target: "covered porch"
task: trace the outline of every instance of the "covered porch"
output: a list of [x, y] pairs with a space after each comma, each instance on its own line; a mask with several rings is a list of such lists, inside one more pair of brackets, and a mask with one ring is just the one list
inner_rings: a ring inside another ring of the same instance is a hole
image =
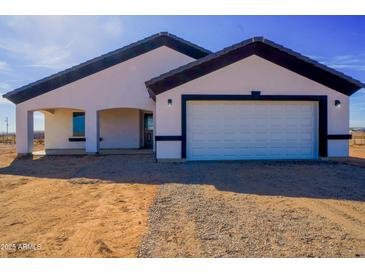
[[[19, 121], [17, 121], [17, 149], [20, 155], [31, 154], [40, 156], [47, 155], [69, 155], [100, 154], [104, 155], [111, 154], [152, 154], [154, 147], [154, 134], [153, 111], [134, 108], [116, 108], [104, 109], [95, 111], [76, 108], [48, 108], [24, 112], [27, 115], [17, 115]], [[34, 118], [34, 112], [38, 111], [44, 113], [44, 149], [33, 148], [34, 128], [33, 130]]]

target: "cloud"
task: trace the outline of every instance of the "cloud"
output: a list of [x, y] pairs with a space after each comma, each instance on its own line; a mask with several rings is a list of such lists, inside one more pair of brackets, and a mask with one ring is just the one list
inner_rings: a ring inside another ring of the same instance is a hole
[[336, 64], [330, 64], [328, 65], [334, 68], [341, 69], [350, 69], [354, 70], [365, 71], [365, 64], [338, 64], [334, 63]]
[[11, 89], [11, 85], [8, 83], [1, 82], [0, 85], [0, 93], [1, 95], [2, 91], [6, 91]]
[[3, 104], [12, 105], [14, 104], [7, 99], [2, 97], [2, 94], [0, 94], [0, 105], [5, 105]]
[[53, 70], [60, 70], [79, 63], [84, 60], [95, 56], [95, 52], [102, 53], [102, 49], [111, 39], [115, 39], [121, 36], [123, 32], [121, 18], [110, 16], [14, 16], [0, 18], [0, 23], [5, 29], [0, 40], [0, 48], [13, 58], [21, 60], [21, 66], [45, 68]]
[[0, 105], [9, 104], [7, 105], [12, 105], [12, 103], [8, 100], [5, 98], [4, 99], [1, 95], [0, 100]]
[[122, 34], [123, 28], [122, 30], [122, 25], [121, 18], [117, 17], [111, 17], [110, 19], [106, 20], [102, 26], [102, 28], [106, 34], [107, 34], [113, 37], [118, 37]]
[[1, 61], [0, 59], [0, 71], [6, 71], [10, 70], [10, 67], [8, 63], [4, 61]]
[[52, 44], [41, 46], [35, 43], [31, 43], [24, 41], [13, 39], [5, 39], [0, 42], [0, 48], [14, 55], [21, 56], [27, 64], [23, 66], [31, 66], [48, 68], [53, 69], [61, 69], [68, 65], [70, 61], [71, 53], [70, 49], [66, 46], [62, 45], [52, 45]]
[[10, 84], [2, 82], [0, 82], [0, 105], [3, 104], [13, 104], [10, 101], [2, 97], [3, 94], [8, 91], [12, 89], [12, 86]]
[[365, 71], [365, 52], [364, 54], [354, 55], [343, 55], [335, 56], [327, 60], [321, 61], [325, 64], [330, 67], [337, 69], [347, 69], [361, 71]]

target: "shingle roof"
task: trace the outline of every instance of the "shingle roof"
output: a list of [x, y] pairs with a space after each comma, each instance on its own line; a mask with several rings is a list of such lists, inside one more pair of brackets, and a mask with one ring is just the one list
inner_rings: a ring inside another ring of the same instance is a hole
[[347, 95], [351, 95], [358, 90], [365, 87], [363, 83], [344, 74], [315, 61], [283, 46], [262, 37], [253, 37], [219, 51], [211, 54], [151, 79], [145, 82], [147, 88], [151, 96], [154, 97], [158, 94], [200, 77], [245, 58], [254, 54], [286, 68], [324, 85]]
[[6, 98], [16, 104], [20, 103], [55, 89], [73, 82], [98, 72], [147, 52], [162, 46], [166, 46], [191, 57], [197, 59], [205, 56], [211, 53], [210, 51], [183, 39], [166, 32], [161, 32], [121, 48], [92, 59], [50, 76], [16, 89], [3, 95]]

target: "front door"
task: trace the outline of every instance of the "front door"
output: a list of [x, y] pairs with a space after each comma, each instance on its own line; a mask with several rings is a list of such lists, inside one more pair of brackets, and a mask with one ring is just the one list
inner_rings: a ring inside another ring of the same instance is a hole
[[153, 115], [151, 114], [144, 114], [144, 147], [147, 148], [152, 148], [153, 144]]

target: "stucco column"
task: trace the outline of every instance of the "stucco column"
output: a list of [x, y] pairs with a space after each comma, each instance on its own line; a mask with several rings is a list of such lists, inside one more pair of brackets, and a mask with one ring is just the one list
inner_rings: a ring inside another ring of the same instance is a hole
[[94, 110], [86, 110], [85, 113], [85, 130], [86, 146], [85, 148], [87, 153], [91, 154], [95, 154], [99, 152], [99, 115], [98, 111]]
[[18, 106], [16, 108], [16, 149], [17, 153], [19, 156], [31, 154], [33, 149], [33, 111], [30, 111], [22, 109]]

